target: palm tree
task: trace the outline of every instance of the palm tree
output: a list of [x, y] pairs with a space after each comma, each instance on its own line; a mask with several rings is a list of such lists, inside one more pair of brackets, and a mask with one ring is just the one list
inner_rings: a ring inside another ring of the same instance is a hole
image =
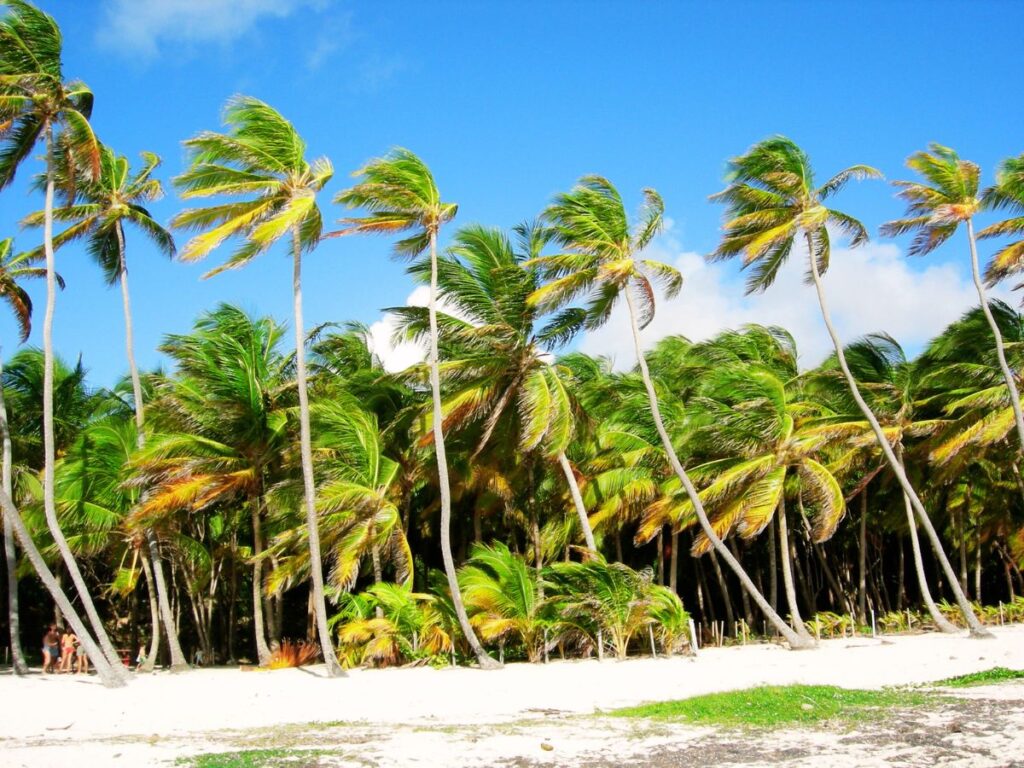
[[204, 231], [188, 242], [180, 257], [186, 261], [200, 260], [228, 238], [238, 238], [242, 243], [222, 266], [208, 273], [207, 277], [227, 269], [240, 268], [290, 234], [293, 264], [292, 289], [293, 293], [297, 388], [299, 397], [300, 445], [312, 580], [319, 638], [330, 677], [344, 674], [333, 651], [327, 620], [319, 538], [317, 525], [302, 308], [301, 275], [302, 254], [312, 252], [321, 240], [322, 220], [316, 197], [333, 175], [333, 167], [325, 157], [309, 163], [305, 157], [307, 147], [292, 124], [270, 106], [252, 97], [234, 97], [225, 108], [224, 121], [230, 130], [227, 134], [204, 132], [185, 142], [192, 165], [174, 182], [186, 200], [220, 195], [235, 198], [232, 202], [182, 212], [173, 220], [173, 226]]
[[[357, 580], [363, 560], [369, 555], [375, 584], [383, 582], [383, 558], [389, 559], [395, 566], [396, 582], [412, 585], [412, 556], [403, 530], [397, 503], [399, 465], [384, 454], [384, 439], [376, 416], [363, 409], [355, 397], [342, 391], [312, 404], [312, 418], [318, 434], [314, 444], [318, 466], [317, 505], [323, 546], [332, 562], [327, 581], [338, 592], [350, 591]], [[296, 552], [296, 544], [306, 537], [305, 525], [282, 533], [273, 549], [287, 556], [271, 576], [271, 588], [282, 586], [292, 582], [309, 568], [308, 547], [304, 556]], [[279, 499], [291, 491], [282, 487], [275, 494]]]
[[75, 585], [98, 642], [114, 673], [126, 679], [126, 674], [101, 622], [81, 573], [60, 528], [54, 502], [53, 359], [52, 329], [57, 287], [52, 230], [58, 145], [82, 166], [88, 179], [99, 173], [99, 145], [89, 123], [93, 101], [92, 92], [80, 81], [65, 82], [62, 70], [62, 36], [54, 19], [23, 0], [2, 0], [7, 12], [0, 21], [0, 122], [7, 126], [0, 140], [0, 190], [11, 184], [19, 167], [40, 140], [45, 143], [46, 171], [43, 244], [45, 253], [47, 298], [43, 324], [44, 368], [43, 409], [44, 474], [43, 481], [44, 509], [48, 526]]
[[[1008, 158], [998, 167], [996, 184], [986, 189], [982, 195], [982, 202], [987, 208], [1010, 211], [1013, 215], [1009, 218], [986, 227], [978, 233], [978, 238], [982, 239], [1003, 236], [1014, 237], [1024, 235], [1024, 154], [1014, 158]], [[1024, 265], [1024, 237], [1001, 248], [992, 259], [986, 272], [986, 281], [990, 287], [1009, 274], [1019, 272]]]
[[491, 669], [501, 666], [485, 652], [471, 626], [460, 593], [450, 542], [451, 494], [443, 429], [443, 415], [440, 384], [436, 301], [438, 286], [437, 238], [441, 227], [456, 216], [457, 204], [443, 202], [430, 169], [420, 158], [408, 150], [397, 148], [384, 157], [371, 160], [353, 174], [362, 181], [335, 196], [335, 201], [352, 209], [363, 208], [370, 212], [366, 217], [344, 219], [341, 234], [389, 234], [412, 231], [411, 235], [397, 242], [395, 246], [396, 255], [412, 258], [420, 256], [429, 249], [431, 277], [429, 307], [430, 349], [429, 358], [434, 440], [441, 500], [441, 544], [445, 573], [460, 626], [481, 667]]
[[[1024, 451], [1024, 424], [1018, 388], [1006, 360], [1004, 343], [997, 323], [991, 312], [980, 270], [972, 218], [982, 206], [979, 190], [980, 169], [975, 163], [960, 159], [954, 150], [932, 142], [928, 151], [917, 151], [906, 160], [907, 165], [924, 177], [924, 182], [902, 181], [892, 182], [901, 190], [897, 195], [906, 201], [908, 218], [888, 222], [881, 227], [883, 236], [894, 236], [913, 231], [918, 232], [907, 252], [911, 255], [926, 255], [949, 239], [961, 224], [965, 225], [968, 238], [972, 276], [983, 312], [994, 337], [998, 360], [1012, 404], [1020, 445]], [[1006, 263], [998, 258], [989, 266], [988, 275], [1005, 274]], [[991, 197], [997, 200], [1007, 200], [997, 192]]]
[[[747, 153], [730, 161], [729, 183], [726, 189], [711, 198], [727, 205], [723, 240], [710, 259], [719, 260], [742, 256], [744, 265], [754, 268], [747, 284], [747, 292], [764, 291], [772, 284], [781, 266], [792, 252], [798, 237], [802, 236], [808, 252], [808, 272], [815, 287], [823, 319], [833, 343], [838, 362], [856, 403], [868, 422], [892, 470], [911, 502], [950, 581], [956, 580], [937, 533], [873, 412], [862, 396], [847, 363], [842, 343], [832, 323], [821, 278], [828, 266], [831, 253], [828, 225], [832, 225], [850, 237], [850, 247], [856, 247], [868, 241], [867, 231], [859, 221], [845, 213], [826, 207], [825, 202], [853, 179], [880, 177], [879, 171], [864, 165], [856, 165], [839, 172], [820, 187], [815, 187], [813, 173], [808, 156], [790, 139], [781, 136], [765, 140], [751, 148]], [[991, 636], [978, 620], [962, 591], [952, 582], [955, 596], [974, 637]]]
[[[526, 454], [538, 449], [559, 464], [567, 483], [587, 548], [596, 555], [596, 546], [581, 492], [566, 452], [574, 433], [574, 407], [564, 381], [565, 371], [545, 360], [554, 347], [568, 342], [582, 326], [586, 314], [580, 309], [566, 309], [539, 328], [539, 311], [528, 303], [528, 296], [540, 286], [537, 269], [522, 266], [530, 259], [539, 256], [550, 234], [538, 226], [523, 225], [516, 228], [518, 252], [509, 237], [498, 229], [473, 224], [456, 232], [448, 257], [438, 261], [438, 295], [455, 314], [438, 313], [446, 335], [442, 341], [448, 358], [443, 367], [450, 391], [442, 407], [445, 433], [482, 423], [482, 432], [475, 438], [474, 458], [486, 448], [500, 422], [512, 415], [520, 449]], [[415, 337], [428, 331], [424, 308], [406, 307], [392, 310], [402, 319], [405, 330]], [[419, 265], [412, 272], [422, 279], [430, 278]]]
[[[808, 401], [800, 385], [796, 345], [791, 335], [781, 329], [747, 325], [742, 331], [727, 331], [691, 350], [692, 364], [704, 366], [699, 396], [690, 406], [700, 411], [701, 431], [715, 459], [692, 469], [692, 475], [710, 479], [699, 497], [712, 512], [712, 526], [722, 539], [734, 531], [747, 540], [758, 535], [776, 519], [784, 585], [791, 623], [797, 633], [812, 641], [799, 615], [791, 561], [786, 505], [787, 477], [793, 478], [802, 510], [808, 505], [814, 512], [811, 534], [814, 544], [830, 539], [846, 510], [840, 485], [830, 470], [821, 463], [823, 453], [833, 440], [833, 435], [815, 428], [816, 406]], [[692, 517], [691, 505], [674, 503], [674, 489], [650, 507], [637, 538], [651, 538], [667, 517], [675, 523]], [[692, 551], [701, 555], [711, 547], [706, 535], [696, 537]]]
[[[931, 436], [946, 423], [943, 419], [925, 419], [919, 412], [919, 402], [922, 397], [923, 366], [910, 362], [898, 342], [886, 333], [868, 334], [844, 348], [848, 364], [862, 391], [871, 402], [873, 412], [879, 415], [885, 433], [905, 471], [905, 450], [908, 439]], [[837, 437], [844, 436], [854, 441], [854, 448], [837, 463], [846, 464], [858, 454], [864, 454], [864, 437], [875, 443], [868, 422], [859, 420], [851, 420], [847, 417], [857, 406], [849, 401], [849, 391], [844, 381], [840, 383], [835, 358], [825, 362], [811, 378], [810, 386], [821, 390], [829, 400], [839, 401], [838, 413], [822, 428]], [[909, 497], [905, 492], [901, 492], [919, 589], [923, 601], [933, 621], [944, 632], [957, 632], [956, 628], [940, 612], [932, 596], [926, 579], [917, 526]], [[860, 613], [864, 621], [864, 538], [861, 542]], [[867, 484], [862, 481], [859, 493], [866, 493]], [[862, 536], [866, 520], [862, 519]]]
[[694, 486], [679, 460], [661, 414], [658, 398], [642, 348], [640, 332], [653, 318], [656, 301], [651, 279], [661, 282], [670, 298], [681, 289], [682, 277], [673, 267], [653, 260], [637, 258], [662, 228], [664, 205], [658, 193], [650, 189], [644, 191], [645, 203], [637, 228], [631, 227], [620, 194], [609, 181], [599, 176], [586, 176], [570, 192], [557, 197], [543, 215], [553, 229], [555, 240], [569, 249], [569, 253], [539, 257], [535, 261], [552, 281], [532, 294], [530, 301], [544, 310], [564, 306], [580, 295], [589, 295], [587, 326], [594, 329], [606, 321], [619, 298], [625, 297], [637, 359], [655, 426], [670, 464], [693, 505], [702, 528], [715, 550], [728, 564], [769, 620], [794, 648], [808, 647], [807, 641], [797, 635], [769, 605], [740, 564], [713, 529]]
[[[69, 227], [52, 239], [55, 248], [82, 238], [87, 239], [87, 250], [101, 269], [109, 286], [119, 282], [124, 313], [126, 354], [131, 379], [135, 414], [137, 448], [144, 449], [146, 438], [142, 384], [134, 354], [134, 339], [125, 244], [125, 224], [131, 224], [168, 257], [174, 257], [175, 248], [171, 234], [153, 219], [145, 204], [158, 200], [163, 196], [162, 184], [152, 176], [161, 159], [153, 153], [143, 153], [143, 167], [132, 175], [127, 159], [116, 155], [108, 146], [101, 149], [100, 172], [96, 178], [80, 186], [73, 184], [78, 170], [59, 163], [57, 177], [62, 186], [75, 187], [77, 199], [72, 204], [55, 209], [52, 213], [55, 220], [69, 223]], [[170, 647], [172, 670], [186, 669], [188, 665], [179, 643], [168, 597], [158, 543], [151, 528], [144, 531], [154, 576], [160, 614]], [[37, 212], [24, 219], [24, 224], [35, 226], [44, 223], [45, 212]]]
[[[0, 239], [0, 298], [10, 306], [21, 332], [20, 342], [26, 341], [30, 333], [32, 304], [28, 293], [19, 285], [19, 281], [27, 277], [43, 277], [46, 271], [29, 265], [25, 257], [13, 255], [13, 238]], [[20, 642], [20, 618], [19, 614], [17, 568], [13, 526], [5, 514], [3, 525], [5, 560], [8, 591], [8, 616], [13, 669], [16, 675], [27, 675], [28, 669]], [[0, 348], [0, 438], [2, 442], [2, 488], [7, 497], [13, 499], [12, 472], [12, 444], [2, 383], [3, 371], [2, 345]]]
[[[283, 395], [289, 386], [288, 361], [277, 349], [284, 330], [268, 318], [253, 319], [238, 308], [224, 305], [200, 317], [192, 334], [168, 337], [161, 349], [177, 364], [178, 375], [157, 385], [157, 411], [165, 423], [136, 460], [137, 470], [148, 487], [146, 497], [132, 521], [138, 525], [152, 525], [181, 510], [204, 512], [227, 500], [243, 499], [251, 516], [253, 535], [253, 609], [256, 649], [261, 665], [271, 659], [264, 629], [262, 567], [263, 540], [262, 525], [266, 512], [266, 490], [275, 480], [288, 437], [286, 411]], [[331, 645], [327, 645], [323, 653], [329, 657]]]

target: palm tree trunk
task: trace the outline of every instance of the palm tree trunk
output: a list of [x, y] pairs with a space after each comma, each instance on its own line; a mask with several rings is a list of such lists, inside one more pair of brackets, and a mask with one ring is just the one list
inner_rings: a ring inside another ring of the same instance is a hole
[[[967, 557], [966, 534], [965, 512], [962, 508], [957, 514], [955, 518], [959, 539], [959, 580], [960, 586], [966, 595], [968, 588], [968, 572]], [[968, 484], [967, 489], [968, 500], [970, 498], [971, 492], [971, 488]]]
[[439, 373], [438, 333], [436, 311], [437, 281], [437, 263], [436, 232], [431, 228], [430, 238], [431, 282], [428, 308], [430, 331], [430, 353], [429, 362], [433, 420], [432, 430], [434, 439], [441, 503], [441, 514], [440, 527], [442, 555], [444, 568], [454, 607], [463, 633], [482, 669], [495, 669], [503, 666], [489, 656], [480, 643], [470, 623], [460, 592], [451, 547], [450, 527], [451, 523], [451, 495], [444, 438]]
[[708, 553], [722, 597], [726, 623], [729, 627], [731, 633], [735, 627], [735, 611], [728, 585], [715, 552], [713, 550]]
[[975, 603], [982, 604], [981, 586], [982, 580], [982, 563], [980, 530], [976, 532], [975, 540], [974, 595]]
[[778, 596], [777, 583], [778, 580], [777, 575], [778, 568], [777, 563], [775, 527], [768, 525], [768, 532], [769, 575], [769, 589], [768, 600], [773, 610], [777, 610], [777, 600]]
[[989, 306], [985, 288], [980, 276], [979, 263], [972, 219], [967, 219], [966, 223], [970, 249], [972, 276], [979, 298], [982, 310], [995, 338], [998, 362], [1008, 389], [1014, 414], [1021, 449], [1024, 450], [1024, 417], [1021, 406], [1019, 392], [1005, 356], [1005, 348], [1002, 335]]
[[925, 530], [934, 551], [949, 581], [959, 608], [963, 614], [972, 637], [992, 638], [993, 634], [983, 627], [973, 612], [971, 605], [960, 588], [954, 571], [943, 549], [941, 541], [924, 507], [896, 457], [874, 414], [863, 398], [847, 363], [841, 341], [831, 321], [811, 234], [807, 231], [806, 235], [809, 252], [810, 271], [816, 290], [823, 319], [834, 346], [839, 364], [855, 401], [869, 423], [878, 443], [901, 487], [909, 499], [913, 508]]
[[[13, 526], [4, 514], [3, 525], [4, 548], [8, 593], [8, 617], [13, 674], [20, 676], [28, 673], [28, 667], [20, 642], [20, 618], [16, 553]], [[3, 367], [2, 350], [0, 348], [0, 438], [2, 438], [2, 491], [13, 500], [12, 465], [12, 445], [2, 384]]]
[[746, 572], [724, 544], [711, 525], [695, 487], [679, 460], [663, 422], [657, 396], [642, 349], [634, 302], [628, 285], [624, 292], [626, 297], [635, 351], [648, 398], [653, 419], [672, 468], [684, 487], [694, 508], [703, 531], [710, 541], [714, 549], [726, 562], [739, 579], [742, 586], [754, 600], [765, 616], [794, 649], [812, 647], [805, 639], [796, 634], [767, 602], [757, 589]]
[[790, 614], [790, 622], [795, 631], [809, 642], [814, 642], [812, 637], [806, 628], [800, 614], [793, 577], [788, 526], [786, 516], [786, 506], [783, 492], [780, 496], [777, 512], [779, 547], [781, 558], [784, 589]]
[[858, 609], [859, 619], [863, 624], [867, 624], [866, 579], [867, 539], [867, 486], [860, 491], [860, 513], [858, 544]]
[[99, 645], [114, 674], [127, 681], [127, 675], [102, 623], [73, 554], [60, 527], [55, 508], [55, 450], [53, 405], [54, 387], [54, 358], [52, 332], [56, 297], [56, 275], [52, 233], [53, 229], [54, 165], [53, 128], [46, 124], [46, 180], [44, 214], [44, 249], [46, 265], [46, 304], [43, 329], [44, 360], [43, 411], [44, 474], [43, 481], [44, 511], [48, 527], [75, 586]]
[[[151, 616], [151, 635], [150, 646], [140, 671], [148, 673], [153, 671], [159, 655], [161, 634], [160, 627], [161, 616], [154, 581], [151, 564], [146, 552], [142, 550], [140, 558], [146, 583]], [[169, 636], [177, 636], [173, 631]]]
[[679, 535], [677, 531], [673, 531], [670, 540], [671, 551], [669, 569], [669, 587], [672, 592], [678, 595], [678, 545]]
[[111, 688], [123, 687], [128, 682], [119, 659], [116, 669], [108, 661], [105, 655], [93, 639], [84, 623], [58, 585], [56, 580], [30, 536], [22, 518], [7, 493], [0, 489], [0, 509], [5, 520], [9, 520], [21, 544], [23, 550], [44, 585], [85, 648], [86, 653], [104, 686]]
[[596, 555], [597, 549], [587, 513], [575, 475], [569, 462], [564, 452], [559, 452], [557, 459], [564, 473], [576, 511], [578, 515], [580, 524], [588, 549]]
[[[146, 440], [144, 428], [145, 424], [143, 395], [140, 377], [134, 354], [134, 336], [127, 268], [124, 235], [119, 222], [115, 227], [118, 243], [120, 264], [119, 275], [125, 325], [125, 335], [126, 355], [132, 384], [135, 414], [137, 447], [140, 451], [144, 448]], [[144, 533], [155, 581], [157, 602], [164, 629], [167, 635], [171, 658], [171, 671], [180, 671], [188, 668], [188, 664], [180, 646], [179, 640], [173, 626], [157, 538], [152, 526], [145, 526]], [[159, 633], [160, 628], [158, 623], [153, 629], [154, 633]]]
[[293, 291], [296, 350], [296, 373], [299, 401], [300, 431], [300, 448], [304, 490], [304, 498], [310, 555], [310, 564], [319, 639], [329, 677], [346, 676], [338, 661], [331, 638], [327, 620], [321, 552], [315, 501], [315, 493], [305, 353], [305, 338], [303, 322], [301, 282], [301, 239], [297, 226], [293, 231]]
[[262, 495], [250, 501], [251, 511], [251, 522], [253, 534], [253, 544], [252, 605], [255, 642], [259, 666], [269, 665], [271, 654], [266, 638], [264, 600], [262, 578], [262, 563], [263, 541], [261, 519], [263, 504], [263, 499]]

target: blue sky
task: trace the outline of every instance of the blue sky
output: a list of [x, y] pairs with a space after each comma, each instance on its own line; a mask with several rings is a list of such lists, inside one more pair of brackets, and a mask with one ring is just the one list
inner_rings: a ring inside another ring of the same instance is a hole
[[[646, 185], [662, 192], [673, 225], [655, 250], [694, 274], [679, 300], [663, 305], [650, 337], [674, 331], [699, 336], [738, 321], [787, 322], [795, 331], [810, 364], [826, 350], [810, 294], [793, 278], [764, 300], [745, 301], [733, 267], [705, 267], [697, 257], [715, 245], [721, 212], [705, 198], [720, 188], [724, 162], [767, 134], [785, 133], [805, 147], [822, 177], [852, 163], [873, 163], [890, 178], [904, 178], [903, 158], [934, 139], [981, 163], [988, 181], [998, 160], [1024, 151], [1024, 79], [1016, 65], [1024, 4], [1009, 2], [704, 3], [518, 2], [355, 3], [332, 0], [45, 0], [40, 7], [55, 15], [65, 34], [65, 74], [85, 80], [97, 94], [93, 123], [102, 140], [133, 158], [143, 149], [162, 155], [164, 180], [182, 170], [181, 141], [202, 129], [218, 129], [221, 106], [234, 92], [255, 95], [273, 104], [297, 125], [314, 155], [329, 155], [338, 172], [323, 201], [330, 219], [342, 214], [329, 200], [361, 162], [397, 144], [412, 148], [431, 164], [444, 196], [460, 204], [459, 221], [509, 226], [535, 215], [551, 197], [586, 172], [611, 178], [633, 205]], [[964, 242], [958, 238], [927, 261], [904, 261], [901, 242], [850, 255], [846, 273], [829, 274], [840, 326], [847, 335], [888, 327], [912, 349], [971, 303]], [[224, 300], [286, 320], [290, 317], [290, 268], [284, 254], [271, 252], [244, 270], [201, 281], [200, 274], [220, 261], [220, 253], [201, 266], [165, 262], [134, 234], [128, 236], [140, 364], [149, 367], [161, 362], [156, 347], [165, 333], [187, 331], [197, 313]], [[381, 308], [405, 303], [414, 288], [382, 238], [327, 241], [306, 263], [307, 325], [332, 320], [381, 321]], [[81, 250], [71, 247], [57, 256], [69, 288], [59, 297], [54, 340], [65, 358], [82, 354], [97, 384], [111, 384], [124, 370], [120, 302]], [[852, 187], [835, 202], [872, 228], [902, 212], [888, 185], [873, 181]], [[27, 194], [31, 168], [25, 168], [13, 186], [0, 194], [0, 218], [21, 248], [37, 244], [39, 232], [17, 232], [17, 219], [42, 203]], [[622, 323], [581, 341], [584, 349], [628, 358]], [[165, 222], [182, 206], [172, 193], [153, 210]], [[15, 337], [13, 322], [0, 315], [0, 337], [9, 356]], [[30, 288], [40, 310], [31, 344], [41, 342], [42, 285]]]

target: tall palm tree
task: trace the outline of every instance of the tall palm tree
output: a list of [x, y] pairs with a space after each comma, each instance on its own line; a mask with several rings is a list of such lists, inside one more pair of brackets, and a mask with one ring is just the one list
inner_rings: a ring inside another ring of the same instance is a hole
[[[580, 309], [566, 309], [542, 325], [537, 308], [528, 304], [528, 296], [540, 286], [537, 268], [524, 268], [523, 263], [539, 255], [550, 235], [540, 227], [525, 225], [516, 228], [518, 251], [508, 236], [498, 229], [472, 225], [457, 231], [447, 257], [440, 260], [438, 267], [439, 296], [455, 314], [439, 313], [445, 336], [442, 340], [448, 358], [443, 367], [450, 389], [443, 406], [445, 433], [482, 423], [473, 453], [476, 457], [488, 444], [500, 423], [512, 416], [520, 447], [525, 453], [539, 450], [557, 462], [563, 472], [587, 548], [596, 555], [596, 546], [581, 492], [566, 452], [574, 433], [574, 407], [558, 367], [545, 359], [555, 347], [569, 341], [582, 326], [586, 314]], [[407, 332], [425, 335], [429, 326], [423, 308], [407, 307], [392, 310], [399, 315]], [[427, 270], [418, 266], [412, 270], [420, 279], [428, 280]]]
[[[949, 239], [961, 224], [965, 224], [968, 240], [972, 276], [983, 312], [994, 337], [998, 360], [1012, 404], [1020, 446], [1024, 451], [1024, 415], [1021, 408], [1019, 391], [1006, 359], [1004, 342], [998, 325], [991, 312], [979, 265], [973, 218], [982, 206], [979, 190], [980, 169], [976, 163], [960, 159], [954, 150], [932, 142], [928, 151], [918, 151], [907, 158], [906, 165], [923, 176], [924, 182], [906, 181], [892, 182], [901, 190], [897, 195], [907, 202], [907, 218], [891, 221], [882, 226], [881, 231], [884, 236], [894, 236], [913, 231], [918, 232], [907, 251], [911, 255], [926, 255]], [[989, 277], [1006, 269], [1006, 265], [997, 258], [988, 270]], [[996, 192], [995, 199], [1004, 199]]]
[[950, 582], [973, 637], [992, 636], [981, 625], [962, 591], [955, 582], [956, 578], [934, 526], [872, 410], [863, 398], [847, 363], [842, 343], [832, 323], [821, 275], [828, 267], [831, 254], [830, 235], [826, 227], [832, 225], [850, 237], [850, 247], [856, 247], [868, 241], [867, 230], [855, 218], [825, 205], [826, 201], [853, 179], [878, 178], [881, 174], [870, 166], [856, 165], [840, 171], [820, 187], [816, 187], [808, 156], [790, 139], [778, 136], [760, 142], [743, 155], [730, 161], [727, 188], [711, 198], [726, 205], [726, 220], [722, 242], [710, 258], [720, 260], [742, 256], [744, 266], [753, 270], [747, 284], [747, 292], [764, 291], [772, 284], [780, 268], [793, 251], [798, 238], [806, 245], [809, 275], [815, 287], [823, 319], [834, 346], [838, 363], [857, 406], [863, 414], [900, 485], [909, 497]]
[[307, 383], [301, 283], [302, 254], [314, 251], [322, 237], [322, 219], [316, 196], [334, 174], [330, 161], [322, 157], [310, 163], [306, 158], [306, 145], [292, 124], [272, 107], [252, 97], [238, 96], [228, 102], [224, 115], [228, 133], [203, 132], [184, 143], [190, 155], [190, 168], [174, 181], [184, 199], [224, 196], [235, 198], [232, 202], [184, 211], [173, 219], [173, 226], [203, 231], [187, 243], [180, 257], [186, 261], [200, 260], [228, 238], [238, 238], [240, 245], [224, 264], [208, 273], [207, 277], [227, 269], [240, 268], [285, 237], [290, 235], [293, 261], [292, 283], [300, 425], [300, 450], [304, 488], [304, 501], [309, 537], [311, 571], [318, 634], [330, 677], [344, 674], [333, 650], [327, 619], [316, 509]]
[[406, 149], [396, 148], [385, 157], [371, 160], [353, 174], [361, 180], [354, 186], [338, 194], [334, 200], [352, 209], [363, 208], [370, 212], [366, 217], [344, 219], [341, 234], [392, 234], [412, 231], [410, 235], [398, 241], [395, 246], [396, 255], [414, 259], [429, 250], [430, 270], [430, 295], [428, 307], [430, 335], [429, 358], [434, 440], [441, 500], [441, 544], [445, 573], [460, 626], [481, 667], [487, 669], [501, 666], [489, 656], [479, 641], [469, 621], [459, 589], [450, 540], [451, 494], [443, 428], [443, 413], [440, 386], [436, 300], [438, 288], [437, 238], [441, 227], [456, 216], [457, 204], [443, 202], [430, 169], [418, 156]]
[[61, 530], [56, 514], [54, 496], [53, 375], [53, 351], [52, 334], [57, 282], [52, 231], [58, 145], [80, 163], [88, 179], [98, 175], [100, 151], [98, 143], [89, 123], [93, 102], [92, 92], [81, 82], [64, 80], [61, 61], [62, 35], [54, 19], [23, 0], [4, 0], [0, 6], [8, 11], [0, 20], [0, 122], [7, 126], [0, 139], [0, 190], [11, 184], [19, 167], [41, 139], [45, 143], [45, 176], [43, 245], [45, 254], [47, 298], [43, 324], [44, 370], [43, 405], [44, 470], [43, 485], [44, 509], [48, 526], [79, 594], [99, 645], [116, 675], [128, 679], [102, 624], [79, 568]]
[[[14, 256], [12, 238], [0, 239], [0, 298], [11, 308], [21, 333], [20, 342], [26, 341], [30, 333], [32, 304], [29, 295], [19, 283], [25, 277], [45, 277], [45, 270], [29, 265], [25, 256]], [[11, 521], [4, 515], [3, 529], [5, 560], [8, 591], [8, 617], [13, 668], [16, 675], [27, 674], [28, 668], [20, 642], [20, 619], [14, 530]], [[12, 468], [12, 444], [2, 383], [3, 373], [3, 351], [0, 345], [0, 438], [2, 442], [2, 490], [9, 498], [13, 499]]]
[[[134, 352], [134, 336], [128, 279], [125, 238], [125, 224], [129, 224], [146, 236], [165, 256], [174, 257], [175, 247], [171, 234], [153, 219], [145, 204], [158, 200], [163, 196], [162, 185], [153, 175], [161, 160], [153, 153], [143, 153], [143, 167], [133, 175], [126, 157], [117, 156], [108, 146], [101, 149], [100, 173], [95, 178], [80, 185], [73, 184], [79, 170], [59, 161], [57, 177], [62, 186], [75, 188], [76, 201], [58, 208], [51, 212], [55, 220], [70, 223], [67, 228], [52, 239], [55, 249], [79, 239], [86, 239], [88, 251], [101, 269], [108, 285], [119, 283], [124, 314], [126, 355], [131, 379], [135, 414], [137, 447], [141, 450], [146, 442], [143, 390]], [[154, 576], [161, 619], [170, 647], [172, 670], [186, 669], [188, 665], [179, 643], [168, 597], [158, 542], [152, 529], [147, 527], [144, 532]], [[44, 223], [45, 212], [37, 212], [25, 218], [24, 224], [36, 226]]]
[[655, 298], [652, 280], [662, 283], [668, 298], [677, 295], [683, 279], [676, 269], [658, 261], [642, 258], [641, 254], [663, 227], [664, 204], [659, 194], [650, 188], [644, 191], [645, 203], [637, 226], [632, 228], [620, 194], [608, 180], [598, 176], [585, 176], [571, 192], [558, 196], [543, 215], [553, 229], [555, 240], [567, 248], [567, 253], [539, 257], [533, 261], [553, 280], [532, 294], [530, 301], [545, 310], [565, 306], [579, 296], [588, 296], [587, 326], [594, 329], [604, 323], [620, 298], [625, 298], [637, 360], [655, 425], [670, 464], [692, 503], [701, 526], [715, 550], [728, 564], [769, 620], [794, 648], [808, 647], [809, 643], [794, 632], [766, 601], [743, 568], [712, 527], [695, 487], [679, 459], [662, 417], [658, 397], [642, 348], [640, 330], [654, 318]]

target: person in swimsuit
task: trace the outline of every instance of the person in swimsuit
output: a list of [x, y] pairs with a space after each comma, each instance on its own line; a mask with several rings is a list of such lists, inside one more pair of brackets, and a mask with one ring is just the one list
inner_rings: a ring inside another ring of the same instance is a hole
[[89, 674], [89, 660], [84, 646], [79, 640], [76, 649], [77, 666], [76, 669], [76, 673]]
[[59, 645], [60, 635], [55, 624], [50, 624], [42, 639], [43, 663], [43, 672], [54, 672], [60, 657]]
[[60, 666], [59, 671], [63, 673], [72, 673], [72, 663], [78, 642], [78, 638], [70, 628], [67, 628], [61, 636], [61, 649]]

